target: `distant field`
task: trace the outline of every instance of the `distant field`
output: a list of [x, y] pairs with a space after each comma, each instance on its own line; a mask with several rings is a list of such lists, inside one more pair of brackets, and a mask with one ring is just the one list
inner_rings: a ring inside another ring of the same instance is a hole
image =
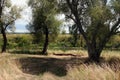
[[[60, 50], [58, 51], [53, 51], [49, 50], [49, 55], [47, 56], [34, 55], [20, 54], [8, 54], [10, 53], [2, 54], [0, 56], [0, 80], [120, 80], [120, 52], [118, 51], [103, 51], [101, 61], [99, 64], [91, 63], [83, 63], [86, 61], [87, 57], [87, 52], [82, 50], [77, 51], [75, 50], [68, 51], [64, 52]], [[62, 55], [53, 55], [55, 54], [64, 54]], [[70, 55], [71, 54], [73, 55]]]

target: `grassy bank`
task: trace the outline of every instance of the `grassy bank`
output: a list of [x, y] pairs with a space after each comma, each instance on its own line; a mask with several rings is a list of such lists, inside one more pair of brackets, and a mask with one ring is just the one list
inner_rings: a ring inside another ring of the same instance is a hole
[[[0, 80], [120, 80], [120, 55], [118, 51], [103, 51], [101, 61], [99, 64], [91, 63], [84, 63], [87, 58], [87, 56], [86, 51], [65, 51], [67, 52], [59, 51], [49, 51], [49, 55], [47, 56], [34, 55], [20, 54], [1, 54], [0, 57]], [[64, 54], [62, 55], [53, 55], [55, 54]], [[74, 54], [72, 55], [69, 54]]]

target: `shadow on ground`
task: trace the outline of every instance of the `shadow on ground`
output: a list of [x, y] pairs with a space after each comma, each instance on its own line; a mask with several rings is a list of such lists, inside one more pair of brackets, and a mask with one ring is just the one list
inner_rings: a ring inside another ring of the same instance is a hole
[[9, 53], [16, 54], [28, 54], [31, 55], [29, 54], [33, 55], [42, 54], [41, 51], [37, 51], [25, 50], [12, 50], [14, 51], [9, 51]]
[[56, 76], [60, 76], [59, 77], [67, 75], [67, 70], [69, 66], [79, 65], [83, 63], [82, 62], [86, 60], [86, 58], [78, 58], [74, 57], [68, 58], [61, 58], [63, 59], [59, 58], [54, 58], [48, 57], [50, 58], [46, 57], [26, 57], [28, 58], [23, 58], [18, 60], [21, 65], [22, 70], [23, 72], [28, 74], [37, 75], [44, 74], [45, 72], [49, 72], [56, 75]]
[[[65, 54], [52, 54], [55, 55], [51, 57], [49, 56], [45, 57], [47, 56], [38, 56], [38, 55], [33, 57], [33, 56], [31, 57], [21, 58], [14, 61], [18, 61], [20, 63], [22, 71], [25, 73], [29, 74], [36, 75], [44, 74], [45, 72], [49, 72], [53, 74], [55, 74], [55, 75], [60, 77], [68, 75], [67, 74], [67, 70], [68, 72], [69, 67], [72, 67], [85, 64], [86, 65], [88, 66], [93, 63], [89, 62], [91, 63], [87, 63], [85, 62], [89, 59], [87, 57], [79, 56], [81, 55]], [[104, 59], [106, 58], [101, 58], [100, 63], [96, 64], [97, 65], [102, 66], [100, 67], [104, 67], [104, 64], [109, 67], [114, 71], [115, 71], [115, 72], [120, 70], [120, 58], [118, 57], [112, 57], [107, 60]]]

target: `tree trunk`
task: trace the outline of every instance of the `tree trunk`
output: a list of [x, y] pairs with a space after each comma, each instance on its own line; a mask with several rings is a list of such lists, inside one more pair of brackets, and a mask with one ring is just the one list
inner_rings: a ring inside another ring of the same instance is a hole
[[88, 51], [89, 57], [89, 59], [90, 61], [99, 62], [100, 58], [100, 53], [98, 53], [94, 51], [90, 50], [92, 51]]
[[1, 50], [2, 53], [6, 52], [7, 40], [6, 34], [4, 29], [3, 26], [1, 32], [3, 37], [3, 41], [2, 52]]
[[44, 46], [42, 52], [43, 55], [47, 55], [47, 51], [49, 38], [48, 36], [49, 32], [48, 33], [48, 28], [46, 26], [45, 31], [45, 39]]
[[88, 52], [89, 60], [95, 62], [99, 62], [100, 58], [100, 53], [101, 55], [102, 48], [97, 49], [94, 47], [90, 45], [88, 45]]

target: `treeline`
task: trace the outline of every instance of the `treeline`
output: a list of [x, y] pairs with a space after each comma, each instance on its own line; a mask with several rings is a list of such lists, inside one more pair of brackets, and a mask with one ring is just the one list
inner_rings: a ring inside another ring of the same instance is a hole
[[[39, 42], [37, 42], [31, 34], [7, 34], [8, 39], [7, 48], [9, 50], [15, 49], [17, 50], [21, 49], [28, 50], [36, 49], [35, 50], [39, 49], [40, 51], [43, 47], [43, 44], [44, 40], [42, 40]], [[50, 45], [49, 43], [48, 49], [62, 49], [63, 51], [63, 48], [67, 50], [68, 49], [85, 49], [87, 48], [84, 40], [82, 36], [79, 37], [76, 41], [76, 43], [72, 35], [70, 34], [59, 34], [58, 37], [57, 37], [53, 39], [50, 35], [49, 37]], [[114, 35], [106, 45], [104, 49], [111, 49], [109, 50], [114, 49], [120, 49], [120, 35], [115, 35], [115, 37]], [[0, 42], [0, 46], [2, 46], [3, 42], [1, 40]], [[0, 34], [0, 39], [2, 39], [1, 35]]]

